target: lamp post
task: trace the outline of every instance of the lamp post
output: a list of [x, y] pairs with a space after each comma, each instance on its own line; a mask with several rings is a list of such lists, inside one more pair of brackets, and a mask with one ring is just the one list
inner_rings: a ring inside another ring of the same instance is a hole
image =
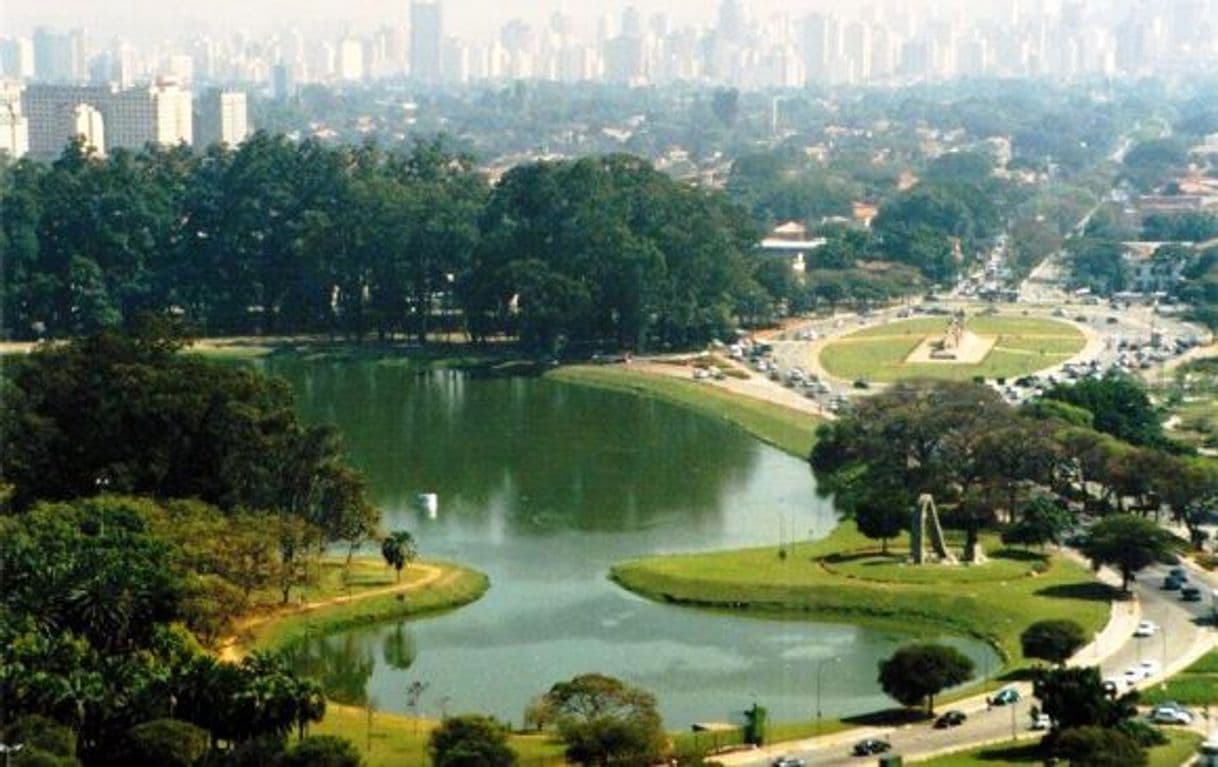
[[816, 700], [816, 731], [818, 735], [820, 734], [822, 714], [821, 701], [821, 683], [822, 673], [826, 662], [831, 663], [836, 663], [840, 661], [840, 657], [835, 657], [830, 659], [819, 659], [817, 662], [815, 692]]
[[24, 745], [19, 743], [15, 744], [8, 744], [0, 743], [0, 753], [3, 753], [4, 757], [4, 767], [9, 767], [10, 761], [10, 755], [21, 751]]

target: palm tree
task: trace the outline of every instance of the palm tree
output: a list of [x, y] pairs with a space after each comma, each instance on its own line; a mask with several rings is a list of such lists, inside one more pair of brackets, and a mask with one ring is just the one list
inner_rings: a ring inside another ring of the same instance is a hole
[[395, 531], [385, 538], [382, 544], [381, 551], [386, 563], [395, 569], [397, 582], [400, 582], [401, 570], [417, 557], [417, 551], [413, 537], [408, 531]]

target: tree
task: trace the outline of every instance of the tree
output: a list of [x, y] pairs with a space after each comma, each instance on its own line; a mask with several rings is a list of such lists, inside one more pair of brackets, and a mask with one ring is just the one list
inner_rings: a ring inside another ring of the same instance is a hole
[[396, 572], [396, 580], [400, 582], [401, 570], [417, 557], [417, 551], [413, 537], [408, 531], [394, 531], [382, 541], [381, 552], [386, 564], [393, 567]]
[[0, 398], [0, 480], [14, 485], [13, 506], [23, 512], [37, 499], [56, 500], [91, 496], [99, 492], [153, 495], [162, 498], [197, 498], [232, 513], [240, 508], [276, 512], [303, 520], [322, 531], [329, 542], [350, 541], [376, 528], [361, 481], [345, 464], [341, 441], [332, 427], [307, 426], [294, 412], [292, 395], [286, 383], [243, 368], [221, 366], [180, 352], [186, 344], [179, 328], [151, 322], [131, 334], [104, 333], [60, 345], [45, 346], [5, 367], [4, 394]]
[[624, 767], [643, 767], [656, 763], [663, 751], [664, 735], [654, 696], [611, 677], [599, 674], [585, 674], [554, 685], [544, 696], [557, 717], [558, 732], [565, 744], [567, 758], [576, 763], [593, 767], [620, 765]]
[[870, 539], [880, 539], [883, 553], [888, 554], [888, 540], [897, 537], [908, 527], [911, 515], [912, 500], [902, 488], [889, 485], [874, 489], [856, 503], [854, 507], [853, 517], [860, 532]]
[[1004, 543], [1010, 544], [1041, 547], [1049, 543], [1061, 545], [1063, 535], [1074, 525], [1074, 518], [1068, 509], [1046, 496], [1039, 496], [1029, 503], [1023, 508], [1018, 522], [1002, 533], [1002, 539]]
[[516, 764], [517, 756], [507, 745], [508, 729], [492, 717], [473, 714], [447, 718], [430, 734], [428, 747], [434, 767], [512, 767]]
[[1164, 447], [1168, 443], [1163, 435], [1160, 415], [1150, 401], [1145, 389], [1130, 376], [1110, 373], [1099, 379], [1087, 378], [1072, 384], [1059, 384], [1045, 392], [1044, 397], [1083, 408], [1092, 414], [1095, 428], [1126, 442], [1141, 446]]
[[934, 715], [934, 697], [943, 690], [965, 682], [972, 678], [974, 667], [973, 661], [956, 649], [948, 646], [931, 643], [909, 645], [901, 648], [890, 658], [879, 663], [879, 683], [884, 691], [903, 705], [911, 707], [925, 702], [927, 714]]
[[1129, 514], [1118, 514], [1101, 520], [1092, 527], [1081, 549], [1096, 569], [1105, 564], [1113, 566], [1121, 573], [1123, 590], [1127, 591], [1137, 572], [1167, 557], [1172, 551], [1172, 536], [1152, 521]]
[[345, 738], [329, 735], [314, 735], [302, 739], [284, 753], [276, 763], [281, 767], [361, 767], [365, 763], [359, 752], [351, 742]]
[[1059, 667], [1039, 670], [1034, 680], [1034, 694], [1041, 702], [1044, 713], [1048, 714], [1059, 731], [1088, 726], [1115, 727], [1121, 722], [1136, 715], [1137, 692], [1132, 692], [1114, 700], [1104, 688], [1099, 669], [1095, 667]]
[[1066, 619], [1060, 620], [1044, 620], [1033, 623], [1021, 633], [1020, 640], [1023, 653], [1025, 657], [1041, 659], [1061, 666], [1086, 643], [1087, 637], [1083, 628], [1077, 622]]
[[1142, 767], [1148, 763], [1148, 757], [1145, 751], [1133, 738], [1116, 729], [1089, 726], [1064, 730], [1054, 743], [1054, 752], [1058, 757], [1067, 759], [1072, 767]]
[[210, 733], [190, 723], [171, 719], [158, 719], [135, 726], [128, 733], [130, 757], [134, 764], [159, 765], [165, 767], [193, 767], [201, 763], [210, 748]]

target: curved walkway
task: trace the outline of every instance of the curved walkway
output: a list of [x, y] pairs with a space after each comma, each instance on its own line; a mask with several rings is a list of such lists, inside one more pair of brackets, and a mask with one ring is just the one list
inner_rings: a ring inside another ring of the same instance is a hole
[[346, 605], [381, 596], [417, 591], [442, 581], [447, 583], [458, 575], [456, 570], [446, 570], [435, 565], [416, 563], [408, 567], [410, 571], [424, 571], [423, 577], [406, 583], [396, 583], [390, 586], [370, 589], [346, 596], [342, 595], [329, 598], [285, 607], [281, 606], [269, 614], [247, 616], [237, 621], [234, 634], [223, 640], [216, 654], [222, 660], [232, 662], [240, 661], [248, 650], [242, 640], [255, 628], [284, 619], [339, 605]]

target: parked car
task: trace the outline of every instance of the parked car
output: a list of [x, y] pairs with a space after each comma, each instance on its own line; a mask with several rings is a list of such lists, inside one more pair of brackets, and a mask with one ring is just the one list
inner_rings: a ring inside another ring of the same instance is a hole
[[1164, 704], [1154, 708], [1150, 715], [1150, 720], [1156, 724], [1167, 724], [1190, 725], [1193, 721], [1193, 715], [1187, 710], [1172, 704]]
[[1199, 588], [1192, 586], [1183, 586], [1181, 589], [1181, 600], [1187, 602], [1200, 602], [1202, 596], [1201, 591]]
[[986, 701], [993, 706], [1001, 706], [1013, 704], [1020, 700], [1021, 696], [1018, 690], [1010, 687], [999, 690]]
[[1134, 636], [1140, 638], [1153, 637], [1156, 633], [1158, 629], [1157, 624], [1149, 620], [1141, 620], [1135, 630]]
[[852, 751], [853, 755], [858, 756], [863, 756], [874, 755], [884, 753], [891, 749], [891, 744], [884, 740], [877, 738], [865, 738], [854, 745]]
[[1163, 585], [1163, 590], [1175, 591], [1181, 589], [1183, 584], [1181, 580], [1171, 575], [1167, 575], [1164, 580]]
[[957, 710], [949, 710], [937, 718], [933, 726], [938, 729], [945, 729], [961, 725], [966, 721], [967, 716], [963, 711]]
[[780, 756], [771, 763], [771, 767], [806, 767], [806, 763], [805, 760], [792, 756]]

